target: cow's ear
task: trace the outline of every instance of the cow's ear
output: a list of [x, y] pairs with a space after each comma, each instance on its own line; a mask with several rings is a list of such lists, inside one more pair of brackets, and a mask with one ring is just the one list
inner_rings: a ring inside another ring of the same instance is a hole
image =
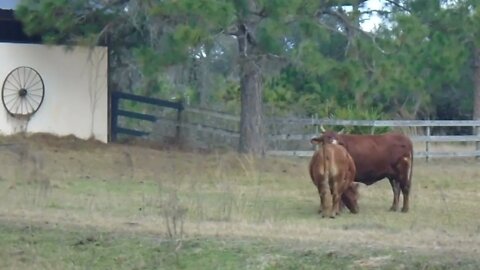
[[312, 138], [310, 142], [312, 143], [310, 144], [320, 144], [322, 140], [320, 139], [322, 138], [317, 137], [313, 137], [315, 138]]

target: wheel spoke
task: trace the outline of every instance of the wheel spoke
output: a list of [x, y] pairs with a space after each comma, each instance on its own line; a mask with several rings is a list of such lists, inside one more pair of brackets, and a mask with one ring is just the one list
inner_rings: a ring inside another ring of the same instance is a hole
[[28, 102], [32, 108], [33, 112], [34, 111], [38, 110], [39, 106], [39, 103], [40, 105], [41, 101], [36, 100], [30, 97], [26, 99], [28, 100]]
[[7, 101], [5, 101], [5, 105], [6, 105], [17, 99], [17, 97], [14, 97], [12, 98]]
[[26, 115], [27, 114], [31, 113], [30, 112], [30, 110], [28, 106], [27, 100], [26, 98], [22, 98], [24, 99], [23, 101]]
[[14, 76], [15, 74], [15, 72], [12, 72], [10, 75], [15, 82], [16, 82], [16, 86], [20, 89], [21, 88], [21, 84], [19, 80]]
[[16, 90], [16, 92], [8, 94], [4, 94], [3, 96], [5, 97], [10, 96], [18, 96], [18, 92]]
[[20, 98], [20, 104], [19, 108], [20, 110], [20, 114], [23, 114], [23, 109], [24, 99], [22, 98]]
[[[27, 99], [28, 97], [30, 101], [31, 100], [37, 103], [38, 104], [40, 104], [40, 101], [38, 101], [30, 95], [27, 95]], [[41, 98], [40, 99], [41, 101]]]
[[16, 108], [15, 107], [16, 114], [18, 114], [20, 109], [21, 109], [22, 101], [21, 97], [20, 99], [19, 97], [18, 102]]
[[23, 73], [23, 83], [22, 87], [25, 87], [26, 80], [25, 82], [26, 79], [26, 76], [25, 67], [22, 67]]
[[20, 99], [20, 103], [19, 108], [20, 112], [18, 113], [23, 114], [24, 104], [24, 98], [21, 97]]
[[29, 109], [28, 105], [27, 100], [26, 98], [22, 98], [25, 99], [23, 101], [26, 115], [27, 114], [29, 114]]
[[18, 89], [13, 89], [5, 87], [2, 89], [10, 91], [18, 92]]
[[20, 68], [23, 69], [23, 76], [21, 76], [21, 72], [19, 67], [19, 69], [17, 69], [18, 78], [21, 86], [21, 88], [25, 88], [26, 83], [25, 68], [25, 67]]
[[18, 104], [17, 106], [19, 98], [16, 98], [14, 102], [12, 104], [9, 111], [12, 113], [14, 112], [12, 111], [16, 108], [18, 108]]
[[16, 71], [19, 84], [22, 89], [23, 87], [22, 78], [20, 70], [22, 68], [18, 68]]
[[10, 84], [12, 86], [17, 89], [19, 89], [17, 85], [13, 84], [14, 83], [9, 80], [8, 81], [8, 77], [6, 82]]
[[25, 84], [24, 88], [29, 84], [31, 79], [35, 77], [33, 76], [31, 77], [32, 74], [31, 69], [28, 69], [28, 74], [25, 80]]
[[26, 88], [26, 89], [30, 89], [31, 88], [39, 83], [43, 82], [39, 79], [34, 83], [32, 84], [27, 87]]
[[32, 89], [28, 89], [28, 91], [42, 91], [45, 89], [42, 87], [40, 88]]
[[28, 98], [28, 96], [26, 96], [25, 101], [26, 99], [26, 103], [29, 105], [30, 109], [26, 112], [31, 113], [35, 111], [35, 107], [31, 104]]
[[38, 88], [36, 89], [31, 90], [33, 89], [26, 89], [28, 90], [28, 94], [29, 94], [36, 95], [31, 92], [33, 92], [37, 93], [37, 96], [40, 91], [43, 93], [43, 88]]
[[42, 97], [42, 95], [35, 94], [31, 93], [28, 94], [28, 95], [40, 97]]
[[20, 69], [17, 69], [16, 72], [15, 71], [12, 75], [16, 73], [17, 75], [17, 77], [16, 78], [19, 86], [20, 88], [24, 87], [22, 85], [22, 80], [20, 72]]

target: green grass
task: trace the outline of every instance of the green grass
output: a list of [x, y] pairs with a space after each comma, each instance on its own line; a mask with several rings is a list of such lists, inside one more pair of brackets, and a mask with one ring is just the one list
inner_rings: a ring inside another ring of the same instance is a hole
[[360, 213], [356, 215], [345, 213], [335, 219], [322, 219], [317, 213], [319, 197], [307, 174], [308, 159], [258, 159], [232, 154], [196, 154], [122, 146], [98, 147], [75, 142], [75, 146], [31, 143], [27, 158], [19, 159], [15, 153], [0, 156], [0, 161], [6, 168], [0, 172], [0, 269], [354, 269], [361, 268], [402, 269], [475, 269], [480, 267], [478, 257], [480, 242], [480, 210], [477, 206], [480, 196], [480, 175], [477, 162], [469, 160], [434, 160], [427, 164], [420, 160], [415, 162], [410, 213], [388, 212], [393, 195], [387, 180], [360, 189]]
[[377, 268], [392, 269], [476, 269], [479, 262], [472, 259], [448, 258], [423, 254], [412, 254], [388, 249], [382, 250], [353, 246], [341, 248], [294, 241], [280, 241], [245, 238], [241, 239], [228, 237], [223, 238], [203, 237], [194, 237], [178, 241], [160, 238], [158, 236], [134, 233], [116, 233], [101, 231], [94, 228], [86, 228], [25, 225], [2, 223], [0, 227], [0, 269], [7, 269], [348, 269]]

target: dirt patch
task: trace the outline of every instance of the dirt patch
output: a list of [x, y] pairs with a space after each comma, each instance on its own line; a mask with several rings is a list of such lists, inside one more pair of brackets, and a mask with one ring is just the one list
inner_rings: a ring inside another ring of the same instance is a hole
[[104, 148], [109, 145], [94, 139], [90, 139], [86, 140], [80, 139], [72, 135], [62, 136], [58, 136], [46, 133], [35, 133], [33, 134], [18, 134], [0, 137], [0, 145], [5, 145], [7, 146], [15, 144], [16, 145], [20, 145], [33, 146], [43, 148], [58, 148], [76, 150], [87, 150], [91, 149]]

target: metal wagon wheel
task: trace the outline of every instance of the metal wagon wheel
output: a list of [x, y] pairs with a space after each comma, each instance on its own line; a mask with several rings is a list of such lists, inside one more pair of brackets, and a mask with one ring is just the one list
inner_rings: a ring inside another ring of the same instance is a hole
[[30, 116], [36, 112], [40, 107], [44, 98], [44, 83], [42, 78], [38, 72], [34, 69], [26, 66], [22, 66], [14, 69], [8, 74], [3, 84], [2, 91], [2, 103], [9, 114], [13, 116]]

